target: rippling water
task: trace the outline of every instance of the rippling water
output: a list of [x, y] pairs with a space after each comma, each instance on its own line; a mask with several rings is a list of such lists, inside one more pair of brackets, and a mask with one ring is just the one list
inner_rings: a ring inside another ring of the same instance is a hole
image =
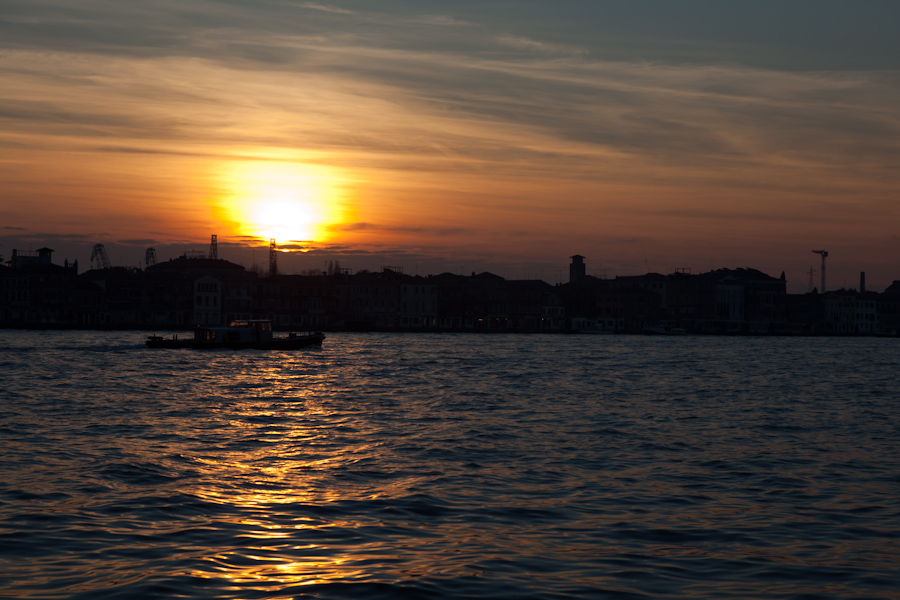
[[895, 339], [332, 334], [320, 350], [295, 352], [148, 350], [140, 332], [0, 332], [0, 597], [32, 598], [744, 598], [813, 599], [900, 598], [900, 347]]

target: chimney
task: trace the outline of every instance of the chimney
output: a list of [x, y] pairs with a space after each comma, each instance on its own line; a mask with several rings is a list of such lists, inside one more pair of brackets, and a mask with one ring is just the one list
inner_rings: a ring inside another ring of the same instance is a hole
[[866, 293], [865, 273], [864, 271], [860, 273], [860, 282], [859, 289], [860, 293]]

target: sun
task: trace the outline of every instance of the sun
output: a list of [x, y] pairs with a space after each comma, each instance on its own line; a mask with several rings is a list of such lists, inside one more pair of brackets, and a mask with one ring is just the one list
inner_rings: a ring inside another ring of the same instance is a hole
[[253, 219], [257, 235], [267, 238], [298, 242], [307, 241], [313, 241], [316, 236], [314, 232], [315, 218], [308, 205], [297, 200], [273, 198], [269, 200], [264, 200], [258, 203], [256, 213]]
[[223, 167], [219, 177], [221, 193], [214, 203], [215, 212], [220, 219], [231, 225], [233, 235], [267, 241], [274, 238], [279, 243], [310, 243], [327, 241], [332, 235], [333, 225], [342, 221], [346, 211], [339, 174], [334, 170], [327, 167], [283, 160], [255, 160], [232, 162]]

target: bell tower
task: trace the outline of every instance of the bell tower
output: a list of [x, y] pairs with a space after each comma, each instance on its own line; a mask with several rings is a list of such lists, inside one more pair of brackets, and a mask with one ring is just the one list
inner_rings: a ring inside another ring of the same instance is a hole
[[584, 277], [586, 273], [586, 267], [584, 263], [584, 256], [579, 255], [575, 255], [570, 257], [572, 261], [569, 268], [569, 281], [570, 283]]

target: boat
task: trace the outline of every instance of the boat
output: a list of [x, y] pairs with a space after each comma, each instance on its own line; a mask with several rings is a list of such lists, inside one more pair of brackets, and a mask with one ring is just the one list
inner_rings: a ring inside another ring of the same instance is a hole
[[177, 334], [168, 339], [158, 335], [149, 335], [145, 344], [150, 348], [176, 349], [180, 348], [195, 349], [235, 349], [292, 350], [321, 345], [325, 337], [320, 331], [303, 335], [292, 332], [283, 337], [274, 337], [271, 320], [259, 320], [242, 320], [232, 321], [228, 326], [199, 326], [194, 329], [193, 338], [178, 338]]

